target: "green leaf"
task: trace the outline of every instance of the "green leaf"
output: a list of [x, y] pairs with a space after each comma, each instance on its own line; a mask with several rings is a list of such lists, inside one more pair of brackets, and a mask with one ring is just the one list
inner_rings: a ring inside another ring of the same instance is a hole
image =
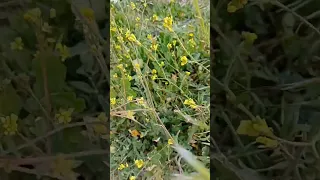
[[85, 53], [80, 55], [80, 59], [82, 63], [82, 68], [87, 72], [92, 72], [94, 68], [94, 65], [95, 61], [93, 55], [89, 53]]
[[[66, 69], [65, 65], [60, 61], [58, 57], [53, 54], [53, 52], [48, 51], [46, 52], [40, 52], [38, 56], [34, 59], [33, 64], [33, 69], [35, 73], [36, 77], [36, 82], [34, 86], [35, 91], [39, 97], [43, 97], [44, 93], [44, 80], [43, 69], [45, 68], [47, 73], [46, 73], [49, 92], [52, 93], [56, 92], [60, 92], [65, 85]], [[42, 61], [45, 61], [45, 65], [43, 67]]]
[[234, 165], [225, 158], [216, 156], [212, 158], [212, 165], [216, 170], [217, 174], [216, 176], [220, 178], [218, 179], [225, 180], [267, 180], [267, 178], [260, 175], [256, 172], [253, 170], [248, 168], [242, 169], [239, 168]]
[[42, 118], [37, 118], [36, 120], [35, 118], [34, 127], [30, 127], [30, 129], [37, 137], [40, 136], [44, 135], [46, 132], [47, 123], [45, 122], [46, 120]]
[[69, 84], [77, 89], [87, 93], [90, 94], [95, 93], [95, 91], [91, 86], [84, 82], [80, 81], [70, 81]]
[[284, 28], [289, 30], [290, 28], [290, 30], [294, 27], [295, 21], [294, 15], [291, 14], [293, 13], [287, 13], [285, 14], [284, 15], [282, 20], [282, 24]]
[[102, 0], [72, 0], [72, 1], [79, 9], [80, 10], [84, 8], [92, 8], [94, 12], [96, 20], [99, 21], [104, 19], [107, 18], [106, 9], [106, 1]]
[[193, 154], [182, 147], [178, 145], [175, 145], [175, 150], [187, 161], [193, 168], [199, 172], [203, 179], [204, 180], [210, 180], [210, 174], [208, 169], [199, 161], [196, 158]]
[[63, 131], [57, 134], [52, 136], [53, 146], [53, 152], [67, 153], [76, 152], [83, 150], [81, 144], [87, 141], [84, 136], [80, 133], [82, 129], [81, 127], [74, 127], [76, 128], [72, 128], [66, 129]]
[[79, 55], [84, 54], [88, 52], [89, 52], [89, 48], [87, 44], [83, 41], [80, 42], [72, 47], [70, 48], [71, 56]]
[[75, 112], [82, 112], [85, 108], [86, 107], [84, 99], [80, 98], [77, 98], [75, 93], [73, 92], [62, 92], [60, 93], [56, 93], [51, 95], [51, 97], [53, 105], [56, 109], [63, 108], [67, 109], [68, 108], [74, 108]]
[[22, 102], [20, 97], [17, 93], [16, 91], [11, 84], [6, 84], [1, 91], [0, 89], [0, 114], [7, 116], [11, 114], [11, 113], [15, 114], [19, 114], [20, 111], [22, 107]]

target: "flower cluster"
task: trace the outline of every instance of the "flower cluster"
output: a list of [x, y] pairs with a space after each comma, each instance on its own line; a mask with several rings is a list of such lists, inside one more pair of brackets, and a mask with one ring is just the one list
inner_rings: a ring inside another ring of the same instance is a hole
[[187, 98], [184, 102], [185, 105], [188, 105], [192, 108], [197, 108], [197, 106], [193, 99], [189, 98], [188, 100]]
[[23, 41], [22, 43], [22, 38], [20, 37], [16, 37], [18, 38], [14, 38], [16, 39], [12, 42], [11, 42], [10, 46], [11, 44], [11, 49], [14, 50], [23, 50], [24, 46]]
[[70, 122], [71, 122], [72, 118], [71, 117], [72, 114], [74, 109], [70, 108], [67, 110], [61, 109], [60, 108], [59, 113], [56, 114], [55, 117], [58, 121], [58, 123], [61, 123], [66, 124]]
[[56, 49], [59, 53], [62, 61], [64, 61], [71, 56], [69, 49], [67, 46], [63, 45], [60, 43], [59, 42], [56, 46]]
[[12, 114], [9, 116], [5, 117], [1, 117], [0, 119], [2, 126], [4, 135], [10, 135], [8, 136], [16, 134], [18, 130], [17, 119], [18, 121], [18, 116], [14, 115], [16, 114]]
[[278, 146], [278, 141], [270, 138], [274, 137], [274, 135], [271, 128], [269, 128], [265, 120], [260, 118], [258, 115], [255, 120], [242, 120], [237, 130], [237, 133], [241, 135], [245, 135], [253, 137], [257, 137], [255, 141], [263, 144], [267, 147], [274, 148]]
[[163, 26], [171, 32], [174, 30], [172, 28], [173, 20], [172, 16], [168, 17], [165, 17], [164, 19]]

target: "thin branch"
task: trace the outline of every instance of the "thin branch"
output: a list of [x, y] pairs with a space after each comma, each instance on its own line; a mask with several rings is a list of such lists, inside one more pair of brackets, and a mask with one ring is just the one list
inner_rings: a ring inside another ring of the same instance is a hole
[[29, 158], [20, 158], [10, 157], [0, 158], [0, 162], [5, 163], [3, 162], [8, 162], [12, 163], [16, 165], [28, 164], [32, 164], [46, 161], [50, 161], [54, 160], [58, 157], [60, 157], [64, 159], [71, 159], [83, 157], [88, 156], [97, 155], [101, 155], [108, 154], [109, 152], [109, 150], [93, 150], [89, 151], [83, 151], [74, 153], [57, 155], [52, 156], [48, 156]]
[[[81, 126], [83, 126], [89, 124], [104, 124], [106, 123], [99, 120], [90, 120], [92, 121], [83, 122], [79, 122], [73, 123], [63, 126], [57, 128], [51, 131], [50, 131], [46, 134], [42, 136], [40, 136], [24, 144], [20, 145], [17, 149], [18, 150], [31, 146], [41, 140], [49, 137], [65, 129], [70, 128]], [[7, 151], [2, 154], [7, 154], [12, 153], [9, 151]]]

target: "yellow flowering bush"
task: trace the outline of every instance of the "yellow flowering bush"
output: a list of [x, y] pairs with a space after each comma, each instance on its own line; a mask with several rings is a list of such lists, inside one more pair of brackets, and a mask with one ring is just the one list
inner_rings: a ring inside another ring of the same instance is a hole
[[[110, 103], [111, 125], [112, 133], [111, 137], [112, 145], [116, 150], [111, 157], [111, 168], [117, 178], [124, 179], [135, 179], [141, 170], [146, 170], [145, 178], [155, 175], [163, 179], [169, 179], [176, 165], [170, 163], [168, 159], [173, 159], [175, 155], [173, 147], [175, 143], [171, 136], [177, 136], [177, 141], [182, 142], [191, 147], [203, 147], [203, 156], [208, 156], [207, 152], [208, 144], [200, 144], [209, 135], [204, 131], [209, 131], [209, 95], [209, 89], [199, 90], [195, 89], [209, 86], [209, 49], [209, 36], [204, 39], [198, 35], [203, 33], [200, 29], [200, 22], [194, 6], [190, 4], [184, 6], [176, 1], [172, 1], [168, 4], [160, 2], [139, 2], [123, 1], [113, 4], [114, 8], [111, 12], [110, 23], [111, 72]], [[206, 23], [204, 27], [207, 31], [209, 27], [209, 14], [202, 13]], [[189, 116], [199, 123], [201, 127], [196, 127], [192, 130], [192, 124], [189, 120]], [[117, 169], [126, 161], [130, 167]], [[201, 149], [195, 149], [194, 153], [200, 153]], [[188, 137], [192, 137], [193, 141], [187, 142]], [[208, 13], [208, 8], [204, 9]], [[192, 23], [187, 21], [191, 19]]]

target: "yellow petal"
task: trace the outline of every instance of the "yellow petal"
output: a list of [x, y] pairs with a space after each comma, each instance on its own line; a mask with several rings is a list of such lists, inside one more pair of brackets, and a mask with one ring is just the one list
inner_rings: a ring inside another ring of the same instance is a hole
[[256, 138], [256, 142], [263, 144], [267, 147], [272, 148], [276, 148], [278, 145], [278, 141], [276, 140], [271, 139], [266, 137], [260, 136]]
[[130, 132], [133, 137], [135, 137], [140, 136], [140, 135], [139, 131], [135, 130], [133, 130]]
[[240, 124], [237, 130], [237, 133], [241, 135], [255, 136], [259, 136], [259, 131], [258, 131], [253, 128], [253, 122], [250, 120], [242, 120], [240, 123]]

